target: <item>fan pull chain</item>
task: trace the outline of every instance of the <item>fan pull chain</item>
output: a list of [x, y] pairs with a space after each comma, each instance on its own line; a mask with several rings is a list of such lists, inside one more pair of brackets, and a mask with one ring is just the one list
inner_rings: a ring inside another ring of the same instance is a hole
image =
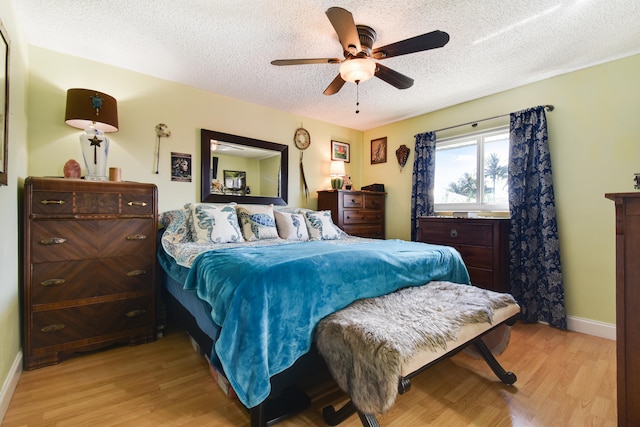
[[360, 113], [359, 112], [359, 80], [356, 80], [355, 83], [356, 83], [357, 95], [356, 110], [356, 114]]

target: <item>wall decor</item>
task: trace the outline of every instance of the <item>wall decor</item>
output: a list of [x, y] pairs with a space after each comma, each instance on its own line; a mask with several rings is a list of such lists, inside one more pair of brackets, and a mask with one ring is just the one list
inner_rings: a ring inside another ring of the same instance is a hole
[[400, 171], [402, 171], [407, 162], [410, 151], [410, 149], [404, 144], [402, 144], [396, 151], [396, 156], [399, 165]]
[[171, 181], [192, 182], [192, 167], [191, 154], [179, 153], [171, 152]]
[[8, 185], [8, 126], [9, 104], [9, 53], [10, 43], [7, 32], [0, 20], [0, 112], [0, 185]]
[[163, 137], [167, 138], [171, 136], [171, 131], [167, 129], [167, 125], [163, 123], [160, 123], [155, 126], [155, 129], [157, 136], [156, 159], [155, 172], [157, 175], [159, 172], [160, 144], [162, 136]]
[[387, 163], [387, 137], [371, 140], [371, 164]]
[[350, 144], [341, 142], [333, 140], [331, 142], [331, 160], [341, 160], [347, 163], [351, 162], [350, 161]]

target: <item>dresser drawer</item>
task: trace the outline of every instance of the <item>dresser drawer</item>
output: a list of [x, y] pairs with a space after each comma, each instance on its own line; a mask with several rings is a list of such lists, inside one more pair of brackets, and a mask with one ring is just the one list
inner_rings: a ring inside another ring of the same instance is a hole
[[454, 245], [459, 244], [464, 245], [493, 246], [493, 228], [490, 224], [474, 223], [472, 218], [471, 220], [454, 222], [444, 221], [439, 222], [425, 221], [421, 223], [420, 232], [422, 241], [433, 243], [442, 243], [450, 245]]
[[484, 288], [493, 290], [497, 292], [509, 292], [505, 284], [500, 284], [496, 285], [495, 277], [495, 273], [493, 270], [489, 270], [480, 268], [470, 267], [468, 265], [468, 272], [472, 283], [476, 286]]
[[356, 224], [379, 223], [381, 220], [381, 211], [363, 210], [343, 210], [343, 223], [346, 225], [352, 224]]
[[385, 202], [385, 198], [381, 195], [377, 195], [365, 194], [364, 197], [364, 207], [367, 209], [381, 210], [384, 206]]
[[31, 227], [31, 262], [35, 263], [95, 258], [153, 252], [154, 242], [154, 221], [150, 219], [131, 219], [126, 221], [120, 220], [85, 220], [81, 221], [63, 220], [49, 220], [33, 221]]
[[73, 193], [69, 192], [34, 191], [32, 197], [31, 204], [32, 202], [32, 212], [35, 214], [45, 215], [68, 214], [73, 213]]
[[36, 305], [82, 299], [132, 292], [151, 292], [153, 280], [153, 260], [147, 255], [134, 256], [46, 263], [32, 265], [32, 278], [31, 297], [32, 303]]
[[122, 194], [121, 199], [121, 213], [124, 215], [153, 215], [155, 208], [153, 204], [153, 194]]
[[385, 238], [384, 237], [384, 228], [380, 225], [344, 225], [344, 231], [348, 234], [353, 235], [361, 237], [381, 239]]
[[477, 267], [485, 269], [493, 269], [493, 248], [482, 246], [468, 246], [455, 244], [451, 244], [455, 249], [459, 251], [467, 267]]
[[343, 203], [342, 204], [343, 208], [360, 208], [364, 207], [364, 198], [363, 194], [349, 193], [341, 194], [340, 195], [342, 198]]
[[117, 215], [119, 212], [119, 194], [115, 193], [103, 193], [81, 192], [77, 192], [75, 198], [75, 208], [74, 213], [79, 214], [84, 214]]
[[31, 335], [32, 341], [32, 350], [45, 347], [63, 348], [68, 344], [78, 341], [135, 329], [146, 328], [153, 329], [153, 299], [149, 297], [141, 297], [73, 307], [42, 311], [33, 311]]

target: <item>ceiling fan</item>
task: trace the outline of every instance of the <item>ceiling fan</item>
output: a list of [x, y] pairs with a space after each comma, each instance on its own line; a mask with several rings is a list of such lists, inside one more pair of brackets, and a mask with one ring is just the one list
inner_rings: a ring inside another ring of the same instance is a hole
[[338, 92], [347, 80], [358, 84], [375, 76], [399, 89], [406, 89], [413, 85], [413, 79], [382, 65], [374, 60], [378, 60], [442, 47], [448, 43], [449, 35], [445, 32], [438, 30], [400, 41], [381, 47], [373, 49], [373, 45], [376, 39], [376, 33], [373, 28], [363, 25], [355, 25], [352, 14], [348, 11], [339, 7], [331, 7], [325, 12], [336, 32], [344, 51], [344, 59], [335, 58], [290, 59], [275, 60], [270, 63], [278, 66], [308, 64], [340, 64], [340, 72], [323, 93], [327, 95], [332, 95]]

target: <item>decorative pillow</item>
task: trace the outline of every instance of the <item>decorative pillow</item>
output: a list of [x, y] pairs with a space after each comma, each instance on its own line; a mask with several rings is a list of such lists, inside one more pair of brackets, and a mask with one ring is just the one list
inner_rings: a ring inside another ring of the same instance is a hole
[[274, 211], [278, 233], [281, 239], [305, 241], [310, 240], [304, 215], [300, 213], [291, 213], [278, 211]]
[[275, 220], [273, 206], [271, 205], [238, 205], [236, 208], [240, 227], [244, 236], [245, 240], [250, 241], [279, 238]]
[[333, 222], [331, 216], [331, 211], [327, 210], [323, 211], [318, 211], [304, 212], [310, 240], [332, 240], [339, 239], [342, 233]]
[[242, 242], [243, 238], [238, 223], [238, 219], [234, 205], [224, 205], [194, 204], [192, 207], [192, 214], [195, 242], [200, 243], [205, 243], [209, 242], [218, 243]]

